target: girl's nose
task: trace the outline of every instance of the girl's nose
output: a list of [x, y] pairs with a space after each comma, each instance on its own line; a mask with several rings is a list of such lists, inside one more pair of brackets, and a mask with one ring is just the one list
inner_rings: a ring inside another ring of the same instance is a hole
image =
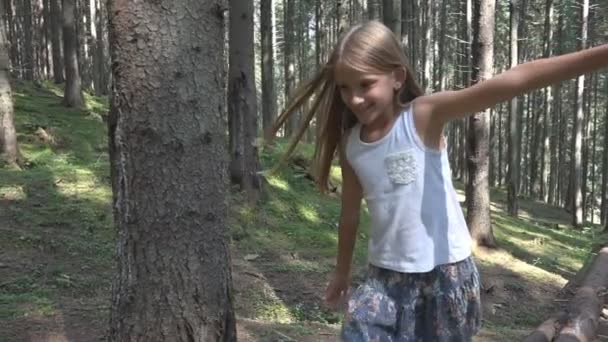
[[363, 97], [357, 95], [353, 95], [351, 99], [351, 103], [354, 105], [359, 105], [364, 102], [364, 101]]

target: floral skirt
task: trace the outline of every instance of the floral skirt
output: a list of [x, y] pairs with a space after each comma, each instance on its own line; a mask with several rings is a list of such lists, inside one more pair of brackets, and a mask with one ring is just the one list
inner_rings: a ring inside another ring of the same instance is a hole
[[342, 331], [342, 340], [349, 342], [353, 341], [448, 342], [462, 342], [471, 341], [473, 336], [479, 331], [481, 323], [480, 282], [478, 272], [472, 257], [459, 262], [437, 266], [432, 271], [425, 273], [402, 273], [370, 265], [365, 282], [355, 290], [349, 300]]

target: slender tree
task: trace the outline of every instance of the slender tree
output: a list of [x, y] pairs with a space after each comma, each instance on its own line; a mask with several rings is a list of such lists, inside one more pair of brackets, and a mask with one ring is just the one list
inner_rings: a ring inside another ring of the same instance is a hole
[[114, 196], [114, 216], [118, 231], [118, 265], [112, 293], [109, 341], [236, 341], [235, 316], [232, 303], [231, 263], [229, 254], [226, 198], [225, 101], [222, 79], [224, 42], [224, 14], [217, 2], [196, 0], [153, 1], [149, 2], [111, 0], [109, 4], [110, 39], [112, 54], [113, 89], [109, 121], [109, 137], [112, 185]]
[[63, 104], [69, 107], [82, 107], [84, 103], [83, 98], [79, 69], [77, 51], [77, 38], [75, 28], [75, 0], [63, 0], [62, 4], [63, 22], [63, 40], [65, 64], [66, 85], [65, 86]]
[[[576, 227], [581, 227], [583, 223], [583, 207], [582, 184], [583, 180], [582, 167], [582, 144], [584, 119], [583, 102], [585, 79], [585, 75], [577, 77], [575, 109], [576, 117], [575, 116], [573, 131], [572, 169], [571, 175], [572, 179], [572, 225]], [[579, 49], [586, 49], [588, 30], [589, 0], [581, 0], [581, 19]]]
[[[476, 113], [469, 118], [468, 153], [468, 161], [469, 177], [466, 194], [467, 204], [467, 221], [472, 237], [477, 245], [492, 247], [496, 246], [490, 219], [490, 196], [488, 180], [489, 162], [489, 117], [490, 109], [482, 112]], [[481, 82], [492, 77], [494, 40], [495, 0], [475, 0], [473, 15], [474, 32], [473, 37], [473, 70], [472, 79], [474, 83]]]
[[274, 84], [274, 76], [273, 72], [274, 68], [273, 51], [274, 51], [273, 42], [272, 19], [273, 13], [272, 8], [273, 0], [260, 0], [260, 13], [261, 23], [260, 27], [261, 45], [261, 62], [262, 106], [263, 130], [265, 131], [271, 127], [275, 117], [276, 113], [275, 91]]
[[7, 38], [5, 21], [4, 16], [5, 11], [4, 6], [4, 1], [0, 1], [0, 162], [12, 165], [17, 165], [19, 158], [19, 151], [16, 136], [16, 132], [14, 122], [14, 111], [11, 92], [11, 88], [9, 80], [9, 62], [8, 49], [9, 43]]
[[230, 141], [230, 154], [231, 158], [230, 169], [231, 179], [234, 184], [240, 185], [242, 189], [247, 191], [253, 201], [257, 201], [258, 195], [261, 185], [258, 173], [260, 169], [256, 144], [257, 128], [257, 114], [254, 63], [255, 63], [253, 37], [253, 0], [230, 0], [229, 57], [228, 104], [228, 110]]
[[[520, 181], [520, 165], [521, 123], [518, 108], [518, 98], [513, 98], [510, 102], [509, 129], [509, 139], [508, 152], [509, 156], [507, 189], [508, 197], [508, 212], [513, 216], [518, 216], [518, 201]], [[510, 0], [510, 67], [512, 68], [518, 64], [518, 35], [519, 15], [520, 11], [519, 4], [519, 0]]]

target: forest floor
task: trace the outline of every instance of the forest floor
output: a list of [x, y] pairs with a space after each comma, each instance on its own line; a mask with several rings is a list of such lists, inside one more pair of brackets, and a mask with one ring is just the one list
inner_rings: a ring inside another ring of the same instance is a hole
[[[111, 197], [106, 125], [107, 99], [87, 96], [86, 110], [65, 109], [60, 104], [62, 90], [48, 84], [37, 86], [20, 84], [14, 92], [17, 130], [21, 151], [28, 161], [27, 167], [19, 170], [0, 166], [0, 341], [102, 341], [107, 335], [111, 281], [114, 271], [115, 231], [112, 224]], [[229, 223], [232, 237], [232, 255], [235, 307], [238, 319], [238, 336], [240, 341], [335, 341], [342, 317], [324, 307], [321, 299], [333, 264], [337, 240], [337, 220], [339, 213], [339, 201], [336, 195], [319, 195], [301, 167], [311, 153], [311, 146], [303, 146], [298, 153], [298, 162], [289, 164], [278, 173], [269, 177], [264, 202], [256, 208], [249, 207], [237, 192], [231, 191]], [[570, 215], [561, 209], [523, 198], [520, 218], [512, 218], [505, 213], [505, 193], [500, 189], [492, 189], [492, 225], [499, 245], [497, 250], [477, 250], [475, 256], [482, 274], [484, 318], [482, 331], [475, 341], [519, 341], [564, 303], [555, 299], [562, 287], [586, 261], [594, 247], [606, 239], [592, 225], [576, 232], [568, 226]], [[355, 253], [354, 286], [362, 280], [365, 266], [369, 218], [365, 211]], [[272, 166], [286, 145], [280, 142], [277, 147], [262, 153], [262, 165]], [[337, 167], [331, 170], [334, 184], [339, 184]]]

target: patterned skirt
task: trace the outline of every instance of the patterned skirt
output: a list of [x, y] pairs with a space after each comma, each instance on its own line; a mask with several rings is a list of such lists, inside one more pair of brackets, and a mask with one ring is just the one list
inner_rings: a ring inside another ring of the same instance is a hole
[[437, 266], [432, 271], [425, 273], [402, 273], [377, 267], [370, 265], [365, 282], [355, 290], [349, 300], [342, 331], [342, 340], [349, 342], [353, 341], [448, 342], [468, 342], [479, 331], [481, 323], [480, 282], [478, 272], [472, 257], [459, 262]]

